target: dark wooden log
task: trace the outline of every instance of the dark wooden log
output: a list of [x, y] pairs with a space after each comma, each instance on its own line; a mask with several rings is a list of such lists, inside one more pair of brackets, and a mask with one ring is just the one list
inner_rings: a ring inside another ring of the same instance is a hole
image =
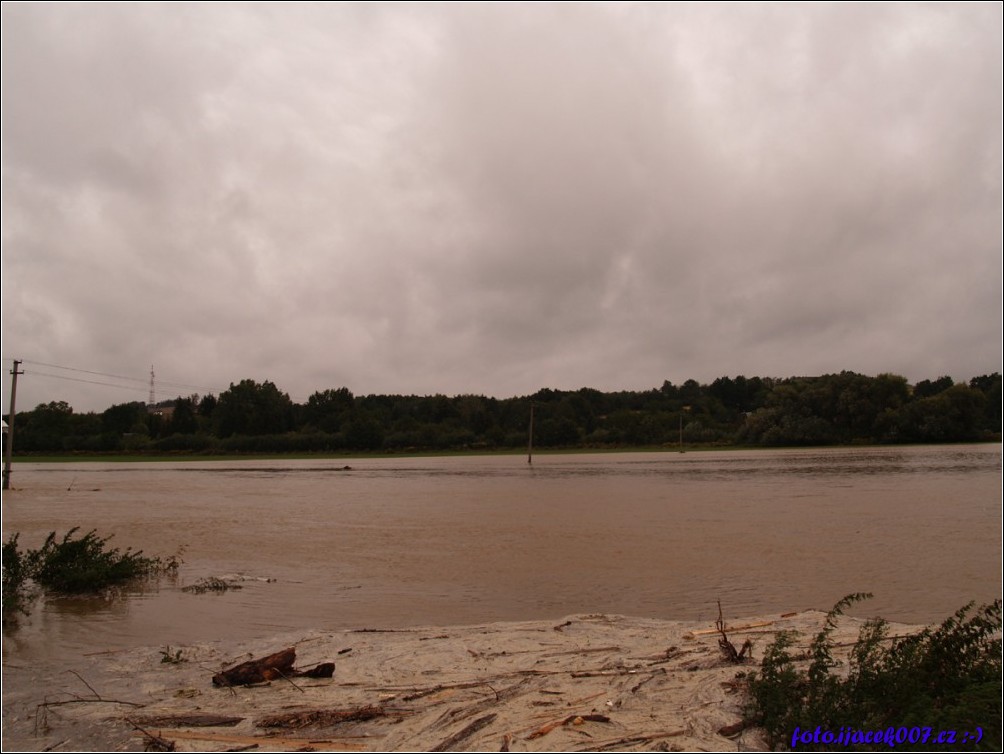
[[335, 668], [335, 663], [331, 662], [322, 663], [308, 670], [297, 673], [301, 676], [311, 678], [332, 678]]
[[262, 658], [245, 662], [213, 676], [212, 681], [215, 686], [237, 686], [257, 683], [295, 674], [293, 667], [295, 660], [295, 648], [292, 647]]
[[303, 671], [292, 668], [295, 661], [295, 648], [291, 647], [268, 656], [242, 663], [215, 675], [212, 680], [214, 685], [227, 687], [259, 683], [280, 678], [303, 677], [319, 679], [333, 677], [335, 666], [333, 662], [322, 663], [310, 669]]

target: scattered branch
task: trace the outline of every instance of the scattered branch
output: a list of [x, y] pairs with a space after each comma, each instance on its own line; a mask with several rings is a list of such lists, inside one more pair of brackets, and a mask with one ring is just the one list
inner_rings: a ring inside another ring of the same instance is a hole
[[562, 719], [544, 725], [539, 728], [528, 736], [526, 740], [532, 740], [543, 736], [549, 733], [556, 728], [568, 725], [581, 725], [587, 722], [593, 722], [610, 723], [610, 718], [604, 715], [596, 714], [587, 714], [585, 715], [570, 715]]
[[152, 733], [131, 720], [127, 720], [133, 728], [143, 734], [145, 738], [144, 751], [163, 752], [172, 752], [176, 750], [176, 743]]
[[720, 633], [719, 644], [723, 654], [728, 660], [734, 664], [741, 664], [752, 658], [752, 643], [748, 638], [742, 645], [741, 650], [737, 650], [728, 637], [725, 628], [720, 600], [718, 600], [718, 618], [715, 624], [716, 630]]
[[494, 713], [491, 713], [474, 721], [457, 733], [449, 737], [436, 746], [429, 750], [432, 752], [442, 752], [451, 750], [459, 743], [493, 722], [498, 715]]
[[296, 729], [308, 727], [328, 727], [348, 722], [361, 722], [385, 716], [386, 712], [383, 707], [375, 705], [366, 705], [360, 707], [344, 710], [311, 710], [278, 715], [260, 719], [254, 724], [260, 728], [273, 728]]

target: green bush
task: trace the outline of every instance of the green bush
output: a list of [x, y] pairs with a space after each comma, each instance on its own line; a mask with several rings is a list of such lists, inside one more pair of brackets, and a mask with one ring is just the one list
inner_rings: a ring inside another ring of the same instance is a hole
[[27, 605], [32, 596], [32, 583], [50, 592], [60, 594], [78, 594], [99, 592], [135, 579], [169, 571], [178, 567], [178, 557], [163, 559], [146, 557], [129, 549], [124, 552], [107, 547], [109, 539], [97, 536], [94, 529], [78, 539], [74, 536], [80, 528], [73, 528], [58, 541], [55, 531], [49, 534], [41, 548], [22, 553], [18, 546], [18, 533], [13, 534], [3, 546], [3, 625], [15, 625], [18, 614], [27, 614]]
[[[861, 628], [857, 642], [851, 650], [846, 674], [832, 672], [840, 664], [834, 659], [832, 635], [837, 619], [849, 605], [872, 595], [852, 594], [837, 603], [827, 615], [825, 625], [812, 641], [807, 657], [792, 656], [793, 633], [781, 633], [766, 651], [759, 675], [752, 673], [748, 680], [747, 718], [764, 728], [770, 747], [791, 747], [795, 730], [846, 732], [848, 741], [797, 743], [798, 750], [889, 750], [888, 741], [866, 743], [850, 736], [854, 732], [918, 729], [921, 740], [909, 743], [909, 750], [945, 750], [945, 742], [936, 741], [940, 731], [957, 731], [957, 742], [973, 750], [1001, 750], [1001, 684], [1002, 660], [1000, 600], [974, 610], [971, 602], [939, 626], [908, 637], [888, 639], [888, 625], [883, 619], [871, 619]], [[964, 733], [975, 734], [978, 729], [983, 733], [978, 743], [962, 740]], [[932, 734], [924, 741], [925, 730]]]
[[73, 538], [78, 529], [74, 527], [58, 543], [55, 532], [50, 533], [41, 548], [28, 553], [29, 571], [34, 581], [47, 590], [64, 594], [75, 594], [98, 591], [150, 574], [155, 571], [159, 561], [143, 556], [141, 552], [133, 552], [128, 549], [123, 553], [116, 549], [106, 549], [109, 538], [98, 537], [94, 529], [78, 539]]
[[18, 540], [19, 534], [15, 532], [2, 546], [2, 607], [3, 625], [15, 624], [18, 614], [27, 614], [27, 606], [30, 596], [28, 590], [28, 566], [18, 547]]

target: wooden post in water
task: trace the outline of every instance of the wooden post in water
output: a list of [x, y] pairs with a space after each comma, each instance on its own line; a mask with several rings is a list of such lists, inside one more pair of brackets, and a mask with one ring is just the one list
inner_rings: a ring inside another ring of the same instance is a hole
[[532, 464], [533, 433], [534, 419], [534, 405], [531, 400], [530, 409], [530, 416], [528, 438], [528, 458], [527, 463]]

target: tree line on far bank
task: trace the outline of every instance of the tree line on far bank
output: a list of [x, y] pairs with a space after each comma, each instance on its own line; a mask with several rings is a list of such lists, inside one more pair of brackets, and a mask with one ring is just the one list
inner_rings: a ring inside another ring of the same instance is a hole
[[272, 382], [244, 379], [218, 395], [180, 397], [151, 406], [142, 402], [118, 403], [99, 413], [76, 413], [65, 401], [53, 401], [16, 415], [17, 453], [321, 453], [386, 451], [515, 449], [527, 445], [531, 404], [534, 412], [533, 446], [545, 448], [603, 448], [688, 445], [807, 446], [861, 443], [939, 443], [1000, 439], [1002, 386], [1000, 373], [980, 376], [958, 385], [949, 376], [910, 385], [901, 375], [883, 374], [873, 377], [846, 371], [817, 377], [768, 378], [722, 377], [705, 386], [693, 380], [643, 391], [602, 392], [588, 387], [572, 391], [542, 389], [532, 395], [501, 399], [476, 395], [355, 395], [345, 387], [314, 392], [304, 404], [295, 403]]

